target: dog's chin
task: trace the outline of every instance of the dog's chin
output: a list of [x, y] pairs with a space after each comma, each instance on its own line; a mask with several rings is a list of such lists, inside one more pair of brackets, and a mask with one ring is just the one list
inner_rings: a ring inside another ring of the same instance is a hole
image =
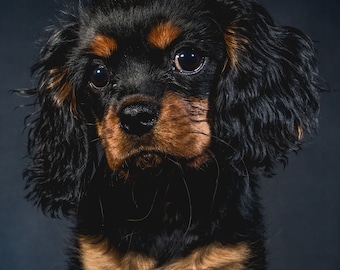
[[122, 176], [125, 180], [129, 180], [139, 178], [154, 178], [161, 174], [165, 165], [169, 163], [169, 158], [165, 154], [157, 152], [149, 151], [144, 151], [133, 155], [125, 159], [118, 171], [120, 176]]
[[206, 165], [209, 159], [209, 155], [206, 153], [203, 154], [194, 158], [186, 159], [181, 158], [173, 156], [163, 153], [155, 151], [142, 151], [127, 158], [122, 164], [119, 170], [119, 175], [126, 180], [139, 179], [154, 179], [161, 175], [165, 175], [170, 173], [176, 169], [192, 168], [197, 169], [202, 167]]
[[134, 172], [138, 174], [138, 173], [154, 175], [157, 175], [160, 170], [163, 166], [167, 158], [164, 154], [156, 152], [143, 152], [136, 154], [129, 158], [124, 162], [122, 168], [127, 170], [131, 172], [130, 173]]

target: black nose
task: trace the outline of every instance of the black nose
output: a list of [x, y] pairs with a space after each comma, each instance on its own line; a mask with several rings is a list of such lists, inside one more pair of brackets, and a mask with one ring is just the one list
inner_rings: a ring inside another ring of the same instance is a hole
[[154, 103], [146, 102], [137, 102], [139, 103], [134, 103], [126, 105], [119, 111], [118, 115], [120, 119], [120, 124], [123, 130], [127, 133], [140, 136], [149, 132], [153, 128], [157, 121], [159, 113], [159, 105]]

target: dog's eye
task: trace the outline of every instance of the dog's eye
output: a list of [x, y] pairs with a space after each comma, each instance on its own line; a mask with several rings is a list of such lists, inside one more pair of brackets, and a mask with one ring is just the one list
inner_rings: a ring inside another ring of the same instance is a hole
[[99, 65], [94, 67], [91, 73], [90, 80], [90, 85], [95, 88], [100, 89], [108, 85], [110, 78], [110, 74], [106, 66], [102, 65]]
[[199, 72], [203, 67], [205, 63], [205, 57], [202, 56], [194, 50], [189, 48], [185, 48], [177, 52], [176, 56], [175, 54], [174, 65], [175, 69], [181, 73], [186, 74], [195, 74]]

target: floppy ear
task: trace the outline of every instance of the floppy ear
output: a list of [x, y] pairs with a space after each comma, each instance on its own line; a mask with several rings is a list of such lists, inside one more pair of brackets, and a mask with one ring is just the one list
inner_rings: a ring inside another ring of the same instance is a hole
[[39, 73], [40, 81], [36, 91], [37, 98], [41, 108], [37, 119], [33, 121], [31, 130], [29, 132], [29, 154], [32, 161], [31, 165], [25, 172], [29, 193], [27, 197], [41, 207], [45, 213], [49, 211], [52, 216], [57, 216], [60, 209], [66, 215], [76, 205], [80, 195], [85, 175], [92, 165], [87, 163], [89, 158], [87, 127], [86, 123], [82, 118], [76, 104], [74, 88], [69, 77], [67, 63], [71, 51], [76, 45], [77, 24], [73, 23], [54, 31], [41, 52], [40, 60], [33, 68], [33, 72]]
[[[212, 7], [216, 16], [216, 20], [220, 25], [226, 45], [226, 53], [227, 57], [218, 87], [218, 91], [216, 95], [216, 113], [219, 117], [216, 121], [216, 135], [228, 142], [230, 159], [235, 168], [242, 172], [260, 169], [263, 173], [271, 174], [274, 164], [278, 161], [285, 162], [289, 152], [298, 150], [305, 134], [309, 134], [317, 125], [317, 116], [319, 109], [318, 93], [320, 86], [317, 69], [315, 64], [313, 44], [308, 37], [296, 29], [288, 27], [281, 27], [274, 24], [271, 18], [264, 9], [253, 1], [215, 1]], [[249, 168], [244, 168], [244, 164], [248, 164]]]

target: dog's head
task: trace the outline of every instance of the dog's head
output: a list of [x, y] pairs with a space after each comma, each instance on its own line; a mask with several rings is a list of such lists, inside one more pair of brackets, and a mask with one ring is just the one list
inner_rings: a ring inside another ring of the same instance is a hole
[[297, 150], [304, 134], [315, 128], [318, 109], [318, 79], [313, 56], [313, 46], [310, 40], [296, 29], [276, 26], [263, 8], [252, 1], [234, 0], [195, 0], [183, 2], [175, 0], [127, 1], [95, 1], [54, 31], [41, 52], [41, 59], [33, 68], [41, 77], [37, 90], [41, 108], [40, 115], [30, 132], [29, 148], [33, 163], [26, 173], [31, 198], [54, 215], [61, 208], [65, 214], [77, 203], [92, 175], [102, 148], [111, 171], [126, 180], [142, 173], [158, 175], [162, 172], [170, 161], [194, 169], [204, 169], [213, 161], [232, 168], [236, 174], [265, 172], [270, 173], [275, 162], [285, 160], [288, 152]]

